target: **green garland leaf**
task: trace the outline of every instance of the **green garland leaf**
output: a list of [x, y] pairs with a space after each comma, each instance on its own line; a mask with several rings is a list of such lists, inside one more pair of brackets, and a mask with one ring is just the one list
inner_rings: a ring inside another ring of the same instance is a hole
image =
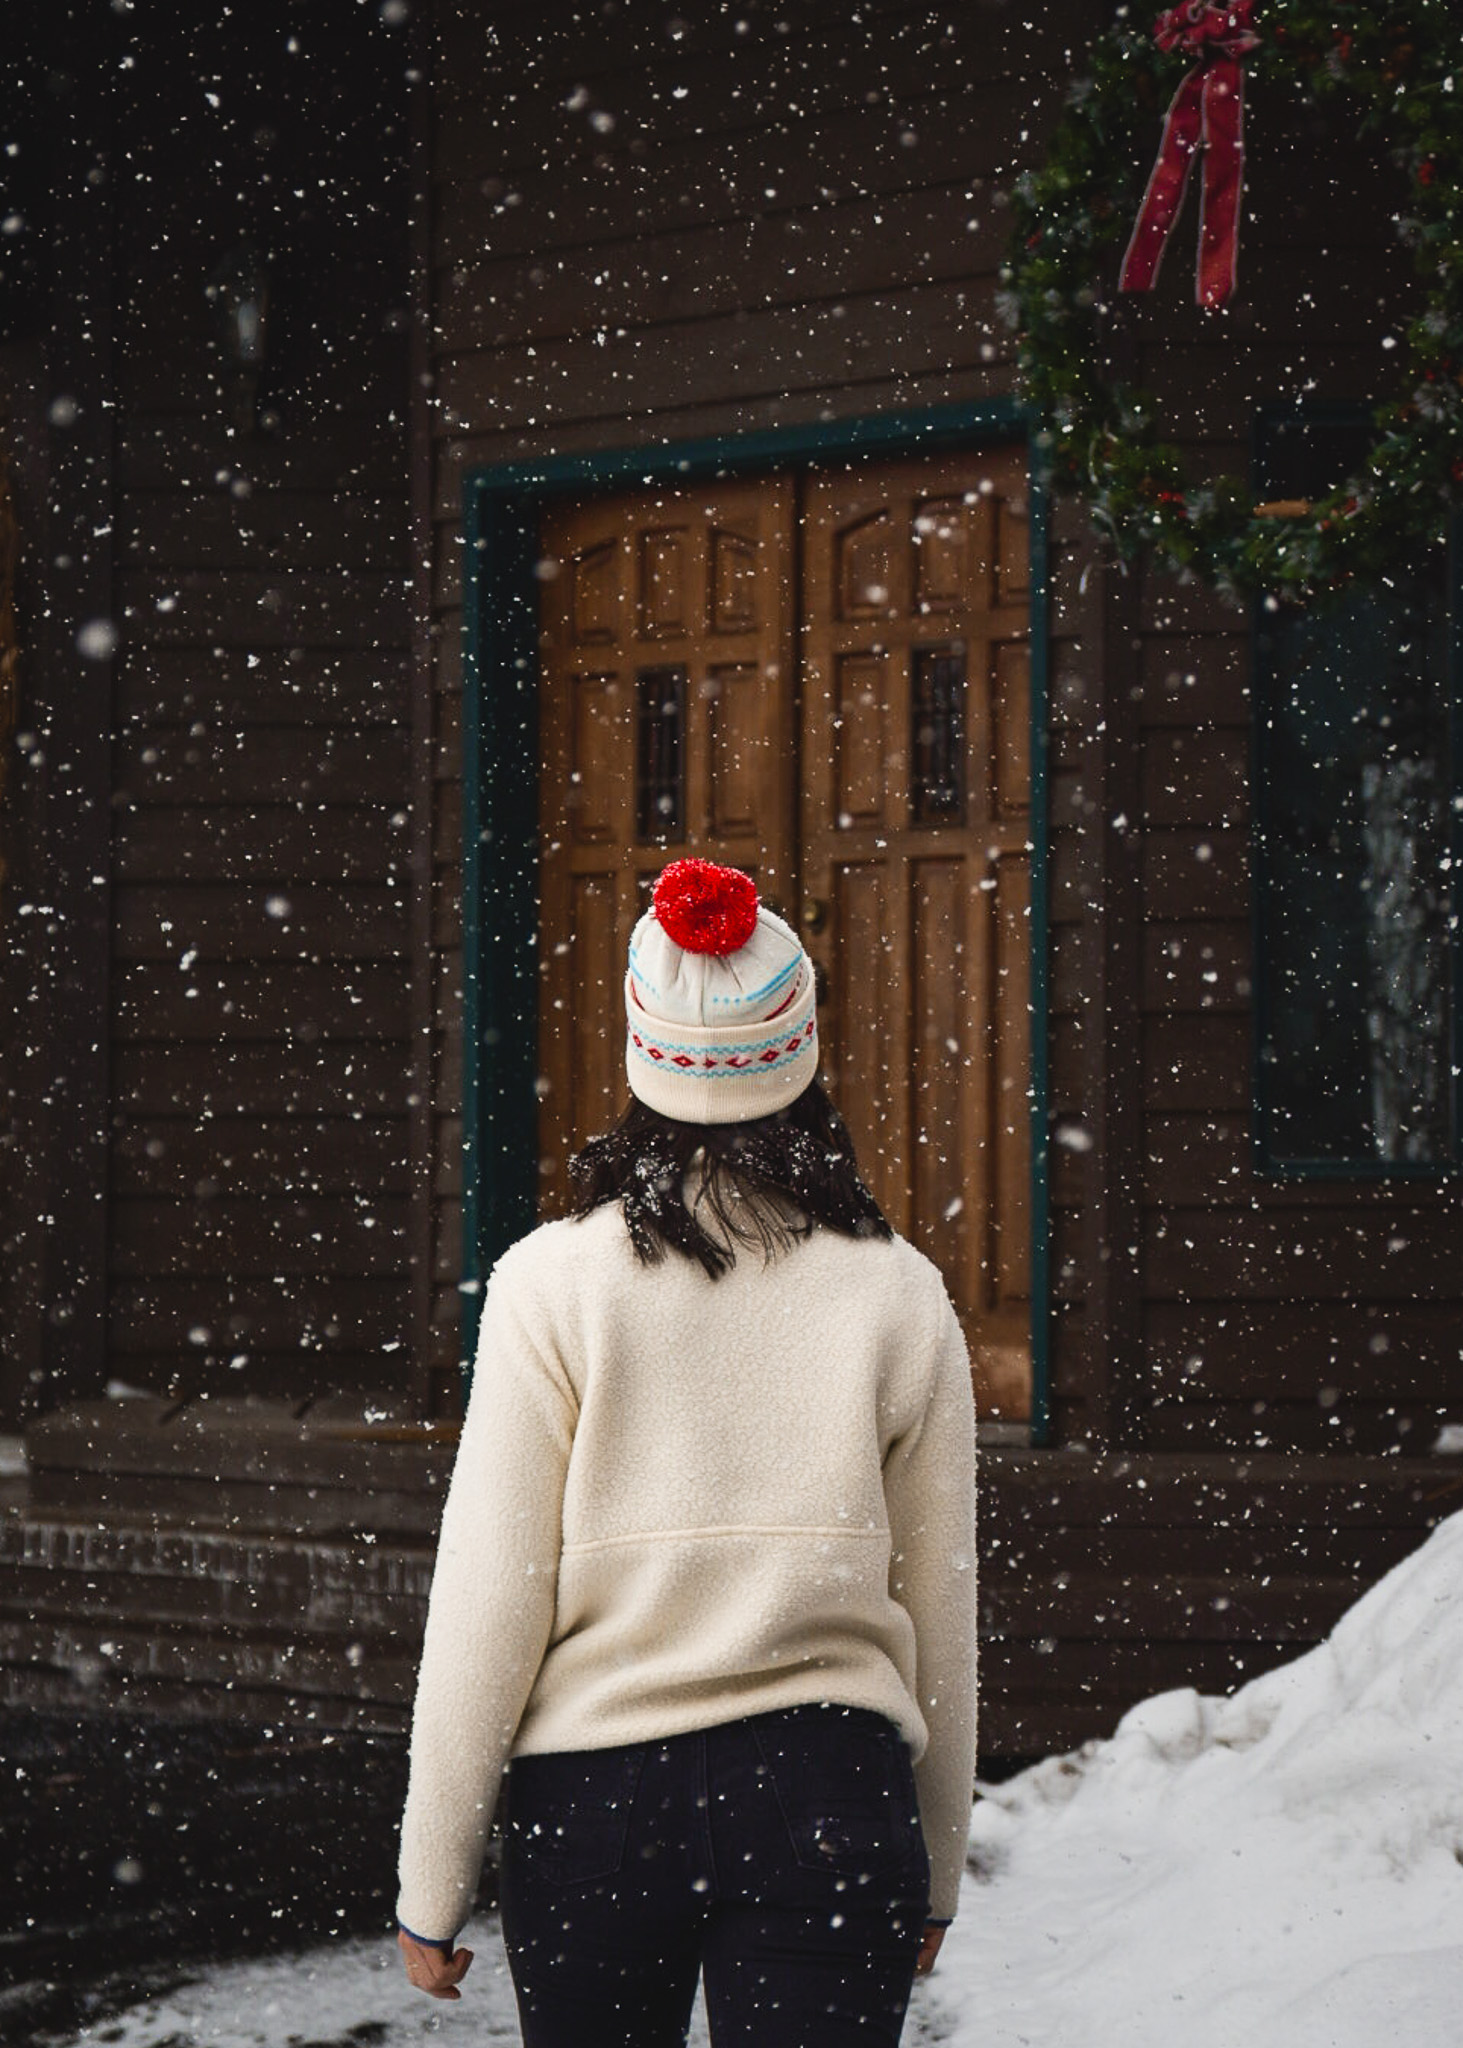
[[1013, 231], [999, 302], [1017, 336], [1017, 367], [1057, 485], [1086, 500], [1098, 525], [1125, 559], [1147, 551], [1231, 594], [1259, 592], [1307, 601], [1414, 561], [1419, 547], [1441, 539], [1463, 486], [1463, 55], [1453, 0], [1412, 0], [1410, 5], [1268, 5], [1257, 23], [1264, 40], [1246, 61], [1253, 76], [1298, 82], [1317, 102], [1345, 98], [1356, 108], [1358, 129], [1387, 139], [1409, 179], [1409, 210], [1397, 223], [1427, 285], [1423, 309], [1407, 326], [1404, 388], [1374, 414], [1376, 434], [1363, 472], [1298, 517], [1256, 516], [1249, 491], [1233, 476], [1198, 489], [1187, 484], [1179, 450], [1160, 436], [1157, 401], [1105, 378], [1099, 365], [1100, 278], [1131, 229], [1165, 107], [1192, 60], [1178, 52], [1165, 55], [1126, 9], [1093, 47], [1088, 72], [1075, 82], [1041, 170], [1018, 179], [1012, 195]]

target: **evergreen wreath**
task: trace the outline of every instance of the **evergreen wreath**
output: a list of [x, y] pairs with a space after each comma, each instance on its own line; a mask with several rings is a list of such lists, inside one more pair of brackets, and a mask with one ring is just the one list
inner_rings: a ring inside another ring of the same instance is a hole
[[[1244, 482], [1230, 476], [1198, 488], [1186, 483], [1179, 450], [1160, 436], [1157, 401], [1103, 377], [1098, 332], [1104, 259], [1131, 234], [1165, 107], [1195, 60], [1196, 30], [1185, 48], [1160, 46], [1152, 27], [1126, 7], [1093, 48], [1087, 75], [1076, 80], [1043, 168], [1018, 180], [1013, 195], [1015, 231], [1003, 276], [1002, 308], [1018, 335], [1017, 364], [1055, 484], [1078, 493], [1124, 559], [1145, 549], [1231, 594], [1258, 593], [1308, 600], [1416, 563], [1420, 548], [1441, 538], [1463, 482], [1463, 58], [1455, 0], [1356, 5], [1346, 0], [1265, 0], [1244, 65], [1253, 77], [1297, 82], [1316, 104], [1347, 98], [1359, 108], [1358, 133], [1382, 136], [1409, 179], [1409, 201], [1396, 226], [1426, 282], [1424, 304], [1405, 332], [1407, 363], [1403, 391], [1374, 413], [1375, 434], [1362, 472], [1320, 501], [1255, 508]], [[1192, 20], [1225, 12], [1196, 2], [1180, 12]]]

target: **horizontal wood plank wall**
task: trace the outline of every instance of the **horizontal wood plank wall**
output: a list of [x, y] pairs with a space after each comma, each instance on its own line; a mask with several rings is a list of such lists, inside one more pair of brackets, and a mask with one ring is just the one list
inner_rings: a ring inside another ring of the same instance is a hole
[[[1250, 920], [1250, 611], [1152, 568], [1134, 575], [1134, 631], [1107, 655], [1100, 705], [1111, 753], [1130, 765], [1123, 837], [1133, 843], [1142, 923], [1133, 952], [1139, 1017], [1138, 1098], [1131, 1103], [1135, 1290], [1127, 1326], [1109, 1331], [1114, 1368], [1127, 1376], [1128, 1445], [1160, 1452], [1426, 1453], [1443, 1418], [1463, 1412], [1463, 1367], [1455, 1335], [1463, 1305], [1463, 1218], [1450, 1185], [1349, 1179], [1278, 1182], [1252, 1170], [1253, 1004], [1257, 976]], [[1154, 304], [1128, 303], [1115, 338], [1190, 448], [1193, 474], [1246, 471], [1255, 409], [1296, 400], [1377, 400], [1397, 389], [1397, 346], [1418, 293], [1391, 223], [1403, 190], [1383, 148], [1354, 143], [1349, 111], [1322, 118], [1287, 92], [1260, 91], [1246, 114], [1250, 158], [1238, 297], [1229, 313], [1206, 317], [1191, 304], [1194, 223], [1185, 221]]]
[[37, 918], [22, 907], [46, 900], [42, 886], [43, 810], [38, 779], [25, 764], [33, 745], [29, 726], [38, 708], [29, 622], [36, 617], [47, 485], [43, 360], [38, 340], [0, 343], [0, 432], [9, 461], [9, 488], [18, 531], [17, 580], [19, 661], [10, 679], [9, 705], [0, 681], [0, 728], [12, 722], [4, 740], [11, 756], [0, 778], [0, 1011], [0, 1332], [0, 1431], [14, 1430], [41, 1383], [44, 1228], [44, 1121], [39, 1074], [42, 1033], [27, 994], [43, 987], [47, 948]]
[[[611, 24], [558, 3], [485, 39], [474, 11], [442, 0], [433, 59], [438, 808], [434, 837], [439, 1056], [434, 1363], [449, 1364], [457, 1346], [460, 1205], [458, 893], [462, 478], [471, 467], [535, 455], [684, 439], [1010, 390], [1009, 341], [994, 312], [1007, 182], [1034, 160], [1084, 42], [1111, 17], [1098, 6], [948, 10], [904, 6], [755, 8], [676, 26], [633, 9]], [[1053, 1420], [1056, 1440], [1170, 1449], [1381, 1450], [1424, 1436], [1463, 1382], [1445, 1337], [1463, 1252], [1446, 1191], [1258, 1182], [1250, 1168], [1249, 615], [1198, 587], [1134, 570], [1114, 630], [1110, 583], [1080, 509], [1057, 517], [1053, 610], [1052, 806]], [[1250, 117], [1251, 175], [1239, 298], [1217, 319], [1192, 307], [1187, 219], [1154, 304], [1126, 308], [1113, 347], [1159, 394], [1197, 468], [1245, 470], [1253, 409], [1298, 395], [1362, 397], [1388, 389], [1408, 272], [1394, 245], [1389, 165], [1281, 93], [1257, 92]], [[1133, 1071], [1112, 1069], [1089, 996], [1114, 939], [1132, 973]], [[1092, 1197], [1106, 1177], [1113, 1203], [1099, 1232]], [[1112, 891], [1116, 861], [1132, 874], [1124, 903]]]
[[1003, 0], [944, 10], [880, 2], [857, 11], [816, 1], [668, 14], [629, 7], [612, 21], [557, 0], [484, 31], [478, 9], [440, 0], [433, 58], [436, 366], [435, 415], [439, 747], [435, 938], [439, 966], [435, 1364], [456, 1359], [460, 1304], [460, 691], [462, 482], [469, 469], [524, 457], [696, 439], [1008, 393], [1010, 340], [995, 314], [996, 275], [1007, 230], [1003, 188], [1060, 102], [1069, 59], [1098, 10], [1063, 0], [1031, 23]]
[[[1449, 1187], [1348, 1181], [1285, 1183], [1255, 1176], [1251, 1157], [1253, 951], [1249, 861], [1250, 613], [1163, 572], [1103, 568], [1079, 508], [1059, 512], [1052, 698], [1053, 1425], [1057, 1442], [1195, 1454], [1215, 1450], [1383, 1453], [1427, 1449], [1439, 1421], [1463, 1405], [1463, 1368], [1449, 1339], [1463, 1296], [1463, 1232]], [[1300, 398], [1367, 400], [1395, 387], [1396, 338], [1415, 294], [1390, 218], [1401, 195], [1383, 151], [1345, 146], [1346, 115], [1329, 124], [1285, 92], [1258, 91], [1248, 111], [1249, 170], [1238, 296], [1227, 313], [1206, 317], [1191, 304], [1194, 221], [1184, 218], [1154, 301], [1124, 301], [1110, 328], [1111, 368], [1157, 393], [1171, 437], [1186, 445], [1194, 474], [1247, 471], [1254, 410]], [[1130, 1044], [1113, 1029], [1120, 955], [1130, 973]], [[1104, 1077], [1127, 1058], [1127, 1081], [1104, 1097]]]
[[[114, 1103], [109, 1351], [116, 1377], [158, 1391], [309, 1398], [328, 1392], [392, 1393], [407, 1383], [409, 730], [406, 415], [407, 204], [404, 183], [404, 41], [336, 6], [290, 43], [294, 17], [270, 1], [190, 33], [185, 64], [143, 47], [123, 94], [119, 240], [118, 706], [115, 739]], [[268, 252], [271, 291], [257, 431], [250, 432], [215, 337], [205, 286], [220, 261], [245, 240]]]
[[[128, 1403], [129, 1442], [112, 1430], [102, 1470], [90, 1410], [55, 1419], [36, 1441], [36, 1479], [29, 1507], [0, 1517], [0, 1704], [240, 1718], [325, 1728], [364, 1725], [405, 1732], [431, 1570], [431, 1539], [452, 1463], [452, 1443], [361, 1442], [203, 1407]], [[1119, 1715], [1143, 1695], [1181, 1684], [1218, 1694], [1306, 1650], [1437, 1521], [1458, 1508], [1463, 1473], [1423, 1459], [1254, 1458], [993, 1450], [985, 1458], [981, 1537], [982, 1751], [987, 1762], [1048, 1754], [1109, 1733]]]
[[1052, 662], [1048, 717], [1050, 870], [1048, 910], [1050, 983], [1051, 1387], [1048, 1434], [1055, 1444], [1120, 1445], [1126, 1436], [1126, 1388], [1114, 1326], [1131, 1320], [1138, 1270], [1127, 1250], [1133, 1238], [1131, 1157], [1142, 1130], [1133, 1063], [1133, 991], [1127, 969], [1140, 915], [1132, 882], [1124, 870], [1124, 754], [1110, 740], [1102, 680], [1121, 653], [1134, 609], [1124, 576], [1102, 560], [1085, 510], [1063, 499], [1053, 519]]

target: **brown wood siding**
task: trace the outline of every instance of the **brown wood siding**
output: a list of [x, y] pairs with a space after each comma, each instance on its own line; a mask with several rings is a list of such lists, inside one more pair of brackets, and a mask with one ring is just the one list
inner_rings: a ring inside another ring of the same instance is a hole
[[[116, 162], [120, 141], [110, 80], [116, 57], [117, 22], [93, 23], [90, 66], [69, 71], [54, 43], [46, 50], [46, 75], [66, 78], [62, 94], [35, 93], [50, 115], [36, 139], [55, 197], [48, 261], [55, 266], [43, 370], [47, 440], [45, 513], [37, 552], [29, 717], [38, 740], [30, 765], [42, 770], [43, 820], [37, 923], [42, 929], [31, 986], [37, 997], [33, 1071], [41, 1080], [45, 1162], [40, 1198], [46, 1219], [39, 1278], [42, 1315], [22, 1401], [23, 1412], [90, 1389], [105, 1369], [106, 1271], [109, 1226], [106, 1168], [110, 1115], [108, 1059], [110, 875], [110, 745], [112, 665], [107, 657], [115, 559], [116, 412], [115, 407]], [[62, 399], [60, 426], [52, 394]]]
[[455, 9], [440, 10], [434, 59], [435, 595], [438, 719], [435, 939], [439, 950], [435, 1364], [457, 1357], [460, 1184], [458, 1102], [447, 1084], [456, 1064], [460, 929], [458, 846], [462, 481], [472, 467], [524, 457], [713, 436], [1008, 392], [1008, 338], [995, 317], [994, 295], [1005, 230], [999, 179], [1060, 99], [1067, 42], [1090, 8], [1057, 6], [1033, 29], [1006, 5], [948, 11], [878, 4], [852, 25], [846, 10], [808, 0], [777, 15], [688, 17], [685, 26], [624, 20], [607, 29], [559, 0], [519, 23], [504, 22], [491, 50]]
[[47, 900], [42, 877], [44, 792], [28, 761], [29, 735], [40, 707], [37, 581], [44, 552], [46, 486], [42, 359], [37, 342], [0, 342], [0, 413], [12, 506], [17, 520], [17, 655], [8, 707], [0, 715], [16, 721], [4, 743], [11, 751], [7, 772], [0, 772], [0, 968], [0, 1257], [0, 1430], [17, 1428], [24, 1404], [34, 1399], [42, 1355], [45, 1187], [43, 1083], [40, 1071], [44, 1030], [33, 994], [43, 986], [47, 945], [41, 919], [21, 907]]
[[[1136, 1301], [1120, 1340], [1131, 1382], [1129, 1442], [1158, 1451], [1424, 1452], [1463, 1396], [1456, 1354], [1445, 1333], [1463, 1311], [1463, 1222], [1450, 1184], [1337, 1178], [1286, 1182], [1254, 1172], [1254, 995], [1263, 966], [1253, 958], [1250, 857], [1250, 612], [1151, 568], [1137, 576], [1132, 644], [1107, 664], [1101, 711], [1134, 767], [1129, 829], [1138, 842], [1141, 1047], [1132, 1111], [1137, 1143]], [[1245, 472], [1253, 410], [1295, 398], [1367, 400], [1395, 387], [1394, 348], [1415, 294], [1390, 221], [1397, 178], [1383, 151], [1346, 149], [1345, 191], [1304, 172], [1340, 133], [1311, 112], [1261, 93], [1250, 110], [1249, 237], [1241, 253], [1241, 299], [1224, 323], [1206, 320], [1185, 302], [1191, 248], [1183, 243], [1170, 290], [1122, 314], [1118, 347], [1193, 445], [1193, 467]], [[1310, 194], [1302, 217], [1290, 202], [1299, 178]]]
[[[200, 1408], [138, 1402], [51, 1419], [33, 1439], [36, 1473], [29, 1506], [0, 1518], [0, 1702], [306, 1722], [318, 1729], [367, 1724], [404, 1733], [430, 1573], [430, 1542], [453, 1455], [451, 1442], [358, 1441], [361, 1433]], [[986, 1759], [1042, 1756], [1109, 1733], [1120, 1714], [1144, 1693], [1181, 1684], [1219, 1693], [1306, 1650], [1456, 1502], [1463, 1479], [1416, 1459], [1163, 1456], [996, 1451], [987, 1454], [981, 1531], [982, 1747]]]
[[1106, 1377], [1094, 1304], [1088, 1303], [1092, 1266], [1088, 1240], [1097, 1184], [1092, 1132], [1086, 1114], [1093, 1097], [1091, 1062], [1101, 1047], [1092, 1012], [1098, 991], [1093, 965], [1101, 956], [1099, 918], [1102, 896], [1084, 737], [1095, 721], [1091, 707], [1100, 668], [1102, 613], [1092, 545], [1085, 521], [1069, 504], [1054, 507], [1051, 568], [1052, 628], [1047, 731], [1049, 862], [1048, 912], [1050, 1165], [1051, 1417], [1057, 1441], [1101, 1437]]
[[[417, 56], [430, 83], [410, 296], [395, 110], [405, 51], [370, 9], [333, 9], [305, 65], [279, 64], [277, 0], [209, 24], [223, 111], [197, 104], [203, 55], [119, 75], [117, 418], [101, 542], [66, 589], [120, 594], [111, 730], [75, 692], [67, 732], [112, 752], [112, 827], [91, 832], [115, 885], [113, 939], [88, 976], [111, 1016], [109, 1360], [121, 1378], [284, 1400], [155, 1406], [169, 1446], [148, 1441], [135, 1402], [62, 1417], [37, 1438], [33, 1513], [0, 1526], [0, 1696], [401, 1728], [447, 1451], [332, 1436], [318, 1392], [416, 1389], [453, 1404], [460, 1324], [462, 478], [479, 463], [717, 436], [1010, 392], [1010, 342], [993, 317], [1006, 184], [1036, 157], [1087, 35], [1111, 23], [1110, 4], [832, 5], [605, 13], [551, 0], [520, 17], [443, 2]], [[1260, 1180], [1251, 1166], [1248, 615], [1198, 586], [1110, 564], [1079, 507], [1056, 508], [1050, 720], [1053, 1452], [994, 1451], [983, 1461], [982, 1588], [987, 1744], [1027, 1756], [1105, 1732], [1134, 1699], [1172, 1684], [1221, 1689], [1303, 1648], [1457, 1501], [1459, 1476], [1426, 1452], [1438, 1417], [1462, 1405], [1463, 1227], [1446, 1186]], [[1219, 321], [1186, 303], [1190, 217], [1153, 306], [1122, 308], [1110, 330], [1115, 367], [1154, 384], [1197, 464], [1242, 469], [1252, 408], [1299, 394], [1362, 397], [1387, 390], [1409, 287], [1392, 242], [1392, 173], [1349, 126], [1256, 94], [1241, 297]], [[203, 278], [260, 207], [282, 234], [270, 429], [240, 440], [210, 379]], [[364, 35], [380, 76], [329, 61], [334, 33]], [[85, 507], [80, 440], [56, 475]], [[71, 1214], [94, 1214], [86, 1174], [72, 1177]], [[61, 624], [54, 690], [75, 674]]]
[[[118, 104], [125, 137], [117, 195], [118, 425], [115, 609], [122, 629], [113, 748], [112, 1140], [109, 1352], [115, 1376], [159, 1391], [310, 1398], [332, 1390], [402, 1391], [408, 1382], [410, 721], [405, 327], [408, 289], [400, 42], [354, 26], [340, 8], [313, 25], [312, 61], [290, 64], [275, 8], [259, 19], [200, 28], [185, 65], [141, 64]], [[271, 252], [271, 299], [258, 431], [241, 431], [203, 288], [221, 257], [246, 238]], [[197, 83], [213, 62], [228, 85], [211, 113]]]
[[[457, 998], [462, 480], [472, 467], [510, 459], [707, 436], [1009, 391], [1009, 340], [993, 314], [1005, 184], [1038, 154], [1077, 51], [1111, 16], [1094, 4], [1045, 10], [1036, 22], [1000, 2], [957, 12], [891, 5], [848, 15], [810, 0], [773, 20], [603, 24], [552, 4], [487, 48], [456, 10], [441, 11], [434, 57], [433, 242], [437, 820], [433, 830], [438, 997], [434, 1359], [445, 1364], [456, 1346], [460, 1169], [453, 1075]], [[1057, 508], [1050, 719], [1053, 1420], [1056, 1440], [1143, 1448], [1387, 1449], [1421, 1442], [1461, 1386], [1441, 1335], [1463, 1282], [1463, 1235], [1446, 1189], [1260, 1180], [1250, 1161], [1254, 966], [1250, 925], [1248, 613], [1203, 587], [1106, 563], [1080, 508]], [[1313, 112], [1262, 92], [1251, 109], [1249, 211], [1239, 299], [1220, 321], [1189, 303], [1189, 220], [1152, 304], [1125, 306], [1113, 325], [1114, 362], [1156, 389], [1197, 470], [1244, 470], [1253, 409], [1300, 395], [1363, 398], [1386, 390], [1409, 279], [1391, 230], [1393, 171]], [[1322, 152], [1337, 177], [1309, 175]]]
[[[1453, 1332], [1463, 1307], [1463, 1223], [1449, 1183], [1273, 1180], [1253, 1171], [1253, 1007], [1257, 974], [1251, 929], [1249, 611], [1159, 571], [1107, 569], [1077, 510], [1058, 511], [1050, 733], [1054, 1424], [1056, 1440], [1190, 1453], [1228, 1447], [1290, 1453], [1426, 1451], [1440, 1422], [1463, 1403]], [[1299, 396], [1359, 400], [1393, 388], [1396, 336], [1414, 292], [1390, 222], [1396, 176], [1381, 153], [1346, 150], [1345, 190], [1302, 173], [1337, 137], [1312, 114], [1259, 95], [1249, 114], [1252, 156], [1240, 299], [1222, 321], [1207, 321], [1187, 303], [1191, 223], [1183, 224], [1168, 283], [1151, 304], [1126, 304], [1114, 325], [1113, 356], [1120, 372], [1153, 387], [1196, 469], [1245, 471], [1253, 409]], [[1113, 1010], [1118, 958], [1128, 962], [1127, 1020]], [[1105, 1079], [1126, 1056], [1130, 1071], [1115, 1097], [1104, 1098]], [[1338, 293], [1356, 300], [1353, 314], [1339, 318]]]

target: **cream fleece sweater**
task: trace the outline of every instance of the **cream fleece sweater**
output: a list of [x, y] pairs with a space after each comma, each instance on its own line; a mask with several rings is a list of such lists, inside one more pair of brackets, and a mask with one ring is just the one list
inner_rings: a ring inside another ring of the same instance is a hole
[[513, 1755], [606, 1747], [708, 1727], [764, 1711], [823, 1700], [873, 1709], [897, 1724], [911, 1746], [932, 1873], [932, 1914], [953, 1916], [969, 1820], [975, 1748], [974, 1416], [965, 1344], [936, 1268], [904, 1241], [854, 1240], [822, 1228], [768, 1264], [751, 1252], [716, 1283], [679, 1253], [648, 1269], [636, 1261], [618, 1204], [583, 1219], [545, 1224], [506, 1253], [487, 1288], [473, 1389], [442, 1524], [414, 1714], [398, 1908], [401, 1923], [425, 1939], [451, 1939], [470, 1913], [504, 1764]]

